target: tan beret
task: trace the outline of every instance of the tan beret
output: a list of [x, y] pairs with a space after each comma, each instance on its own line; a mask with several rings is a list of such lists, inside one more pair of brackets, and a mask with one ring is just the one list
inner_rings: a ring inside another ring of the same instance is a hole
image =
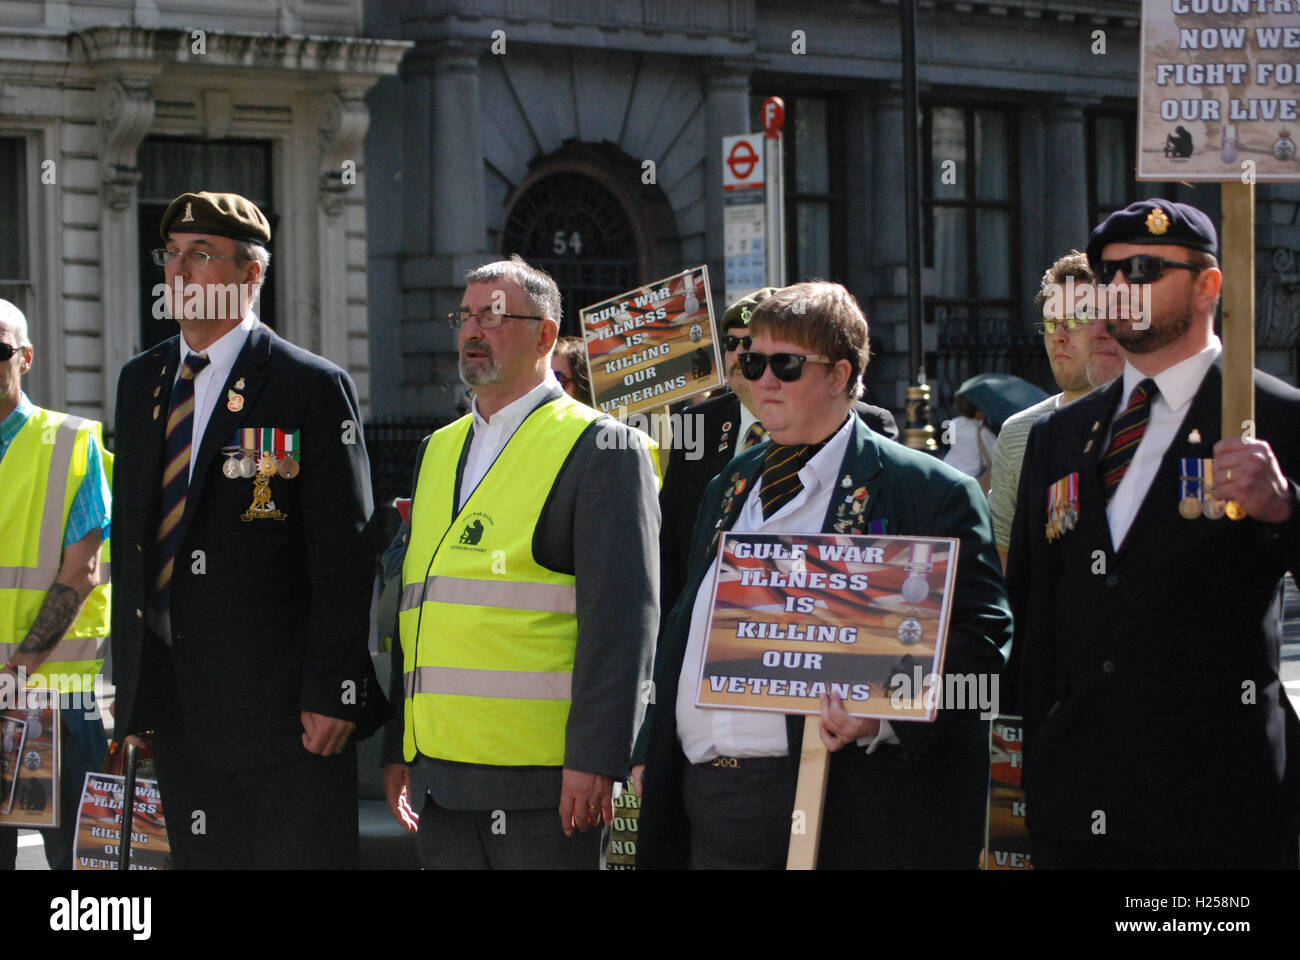
[[269, 223], [258, 207], [238, 194], [201, 192], [183, 194], [172, 201], [161, 220], [160, 233], [165, 241], [172, 232], [216, 235], [264, 245], [269, 243], [271, 236]]

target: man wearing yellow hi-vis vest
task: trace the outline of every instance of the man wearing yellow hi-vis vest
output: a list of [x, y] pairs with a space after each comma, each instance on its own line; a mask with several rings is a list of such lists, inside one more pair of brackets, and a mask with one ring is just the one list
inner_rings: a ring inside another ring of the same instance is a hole
[[[52, 869], [71, 869], [77, 808], [85, 773], [100, 768], [106, 749], [104, 727], [94, 695], [109, 629], [108, 542], [110, 507], [111, 456], [103, 449], [100, 423], [34, 406], [21, 390], [21, 378], [31, 367], [33, 352], [24, 315], [15, 305], [0, 299], [0, 639], [4, 661], [3, 694], [10, 701], [20, 678], [29, 686], [57, 689], [61, 694], [62, 735], [59, 786], [60, 826], [43, 832], [47, 861]], [[17, 828], [0, 828], [0, 868], [13, 869], [16, 857]]]
[[566, 396], [549, 368], [561, 316], [559, 291], [551, 277], [516, 258], [471, 270], [460, 308], [449, 319], [458, 333], [460, 376], [475, 391], [472, 412], [429, 437], [419, 454], [399, 612], [401, 720], [390, 727], [383, 781], [394, 818], [418, 833], [417, 844], [425, 868], [559, 867], [596, 869], [601, 820], [613, 820], [612, 781], [627, 777], [635, 718], [642, 703], [658, 620], [658, 479], [645, 436]]

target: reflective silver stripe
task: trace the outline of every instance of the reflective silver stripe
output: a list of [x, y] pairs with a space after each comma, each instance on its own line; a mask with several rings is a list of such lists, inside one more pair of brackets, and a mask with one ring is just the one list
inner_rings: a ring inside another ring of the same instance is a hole
[[408, 584], [403, 590], [399, 612], [414, 609], [426, 601], [477, 606], [571, 614], [576, 614], [576, 591], [574, 586], [521, 582], [505, 580], [489, 580], [432, 576], [423, 583]]
[[[42, 669], [61, 662], [73, 662], [99, 659], [99, 649], [102, 642], [108, 639], [107, 636], [70, 639], [66, 637], [56, 645], [42, 665]], [[0, 648], [7, 659], [15, 653], [21, 643], [0, 643]]]
[[57, 565], [53, 570], [27, 567], [0, 567], [0, 589], [14, 589], [47, 590], [53, 583], [58, 573]]
[[47, 476], [46, 491], [39, 533], [37, 565], [33, 567], [0, 567], [0, 589], [49, 590], [60, 570], [63, 545], [63, 508], [77, 433], [89, 421], [67, 414], [56, 430], [52, 454]]
[[572, 673], [568, 672], [537, 672], [425, 666], [404, 674], [405, 694], [409, 698], [417, 694], [443, 694], [520, 699], [571, 700]]
[[100, 562], [98, 570], [98, 577], [97, 584], [102, 585], [111, 583], [111, 562]]
[[64, 417], [56, 432], [53, 451], [47, 479], [45, 502], [41, 521], [37, 569], [53, 571], [52, 580], [59, 570], [63, 544], [63, 511], [67, 485], [78, 429], [87, 423], [81, 418], [69, 415]]

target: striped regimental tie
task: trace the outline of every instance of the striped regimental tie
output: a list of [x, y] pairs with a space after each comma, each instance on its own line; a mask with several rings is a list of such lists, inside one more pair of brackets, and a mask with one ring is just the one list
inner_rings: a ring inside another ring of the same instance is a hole
[[194, 406], [194, 379], [211, 361], [205, 354], [189, 353], [172, 392], [170, 409], [166, 427], [164, 470], [162, 477], [162, 512], [156, 540], [157, 571], [153, 586], [153, 603], [161, 611], [167, 609], [175, 554], [178, 546], [180, 520], [185, 511], [189, 482]]
[[1134, 387], [1127, 406], [1114, 421], [1110, 445], [1099, 463], [1099, 476], [1106, 501], [1109, 502], [1128, 468], [1147, 427], [1152, 399], [1158, 394], [1158, 387], [1153, 379], [1147, 377]]
[[825, 446], [826, 441], [817, 444], [783, 445], [773, 441], [765, 454], [760, 493], [763, 517], [767, 520], [802, 490], [803, 485], [798, 473], [821, 448]]

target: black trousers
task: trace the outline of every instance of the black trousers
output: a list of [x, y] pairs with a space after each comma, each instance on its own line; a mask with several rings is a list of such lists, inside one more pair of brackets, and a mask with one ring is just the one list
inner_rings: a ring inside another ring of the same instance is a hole
[[682, 779], [683, 799], [690, 827], [690, 869], [784, 869], [787, 865], [795, 790], [790, 758], [767, 758], [751, 759], [719, 758], [696, 765], [684, 763]]
[[423, 869], [543, 869], [596, 870], [599, 865], [602, 831], [600, 826], [591, 827], [584, 833], [576, 832], [567, 838], [561, 828], [558, 807], [536, 810], [452, 810], [439, 806], [427, 794], [420, 816], [416, 843]]
[[[151, 694], [157, 707], [154, 746], [159, 785], [174, 867], [181, 868], [266, 868], [335, 869], [356, 867], [358, 852], [358, 793], [355, 745], [351, 745], [341, 754], [325, 758], [302, 751], [299, 760], [259, 765], [233, 772], [214, 769], [191, 745], [176, 698], [175, 682], [171, 675], [169, 650], [159, 642], [149, 644]], [[247, 744], [250, 755], [255, 754], [259, 744]]]

